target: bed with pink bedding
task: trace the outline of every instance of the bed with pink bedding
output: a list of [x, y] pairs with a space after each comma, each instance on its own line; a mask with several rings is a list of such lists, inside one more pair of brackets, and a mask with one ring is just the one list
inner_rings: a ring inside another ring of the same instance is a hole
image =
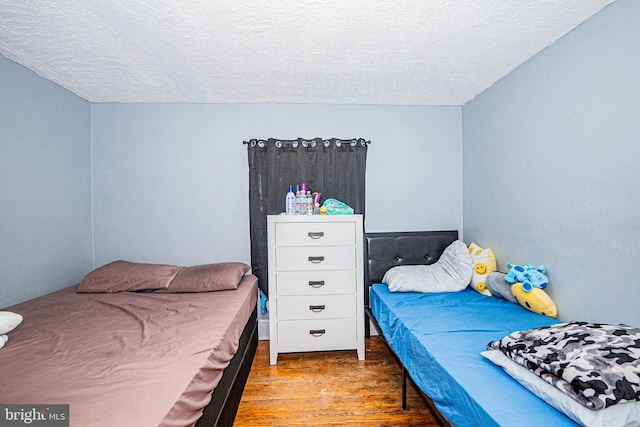
[[[248, 266], [238, 263], [219, 264], [207, 266], [166, 268], [149, 273], [156, 266], [133, 264], [107, 265], [87, 275], [81, 284], [3, 309], [22, 315], [24, 321], [8, 334], [8, 340], [0, 352], [0, 404], [69, 404], [69, 425], [78, 427], [232, 425], [257, 343], [256, 310], [257, 278], [246, 273]], [[107, 277], [115, 271], [117, 286]]]

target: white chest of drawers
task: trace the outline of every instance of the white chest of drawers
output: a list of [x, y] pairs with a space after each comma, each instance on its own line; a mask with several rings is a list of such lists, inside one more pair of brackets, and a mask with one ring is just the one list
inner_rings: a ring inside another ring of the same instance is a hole
[[364, 343], [363, 248], [363, 228], [362, 215], [326, 215], [321, 216], [269, 215], [267, 219], [269, 287], [269, 320], [270, 364], [276, 365], [278, 353], [356, 349], [359, 360], [365, 359]]

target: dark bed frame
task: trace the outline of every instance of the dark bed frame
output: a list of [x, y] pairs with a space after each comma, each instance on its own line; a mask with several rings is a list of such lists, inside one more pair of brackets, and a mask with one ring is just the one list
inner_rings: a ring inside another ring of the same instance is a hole
[[[365, 300], [365, 336], [370, 337], [370, 321], [400, 366], [402, 374], [402, 409], [406, 410], [407, 377], [413, 381], [398, 357], [388, 343], [371, 311], [369, 300], [370, 285], [381, 282], [386, 271], [393, 267], [403, 265], [426, 265], [435, 263], [447, 247], [454, 241], [458, 239], [458, 232], [453, 230], [445, 231], [393, 232], [371, 233], [365, 233], [364, 240], [365, 274], [364, 272], [365, 286], [364, 294]], [[436, 408], [431, 399], [425, 393], [421, 392], [442, 426], [449, 426], [448, 422]]]
[[247, 379], [252, 365], [258, 342], [258, 332], [257, 309], [254, 309], [240, 338], [238, 350], [225, 369], [220, 381], [213, 392], [211, 401], [204, 409], [202, 414], [195, 427], [229, 427], [233, 425]]

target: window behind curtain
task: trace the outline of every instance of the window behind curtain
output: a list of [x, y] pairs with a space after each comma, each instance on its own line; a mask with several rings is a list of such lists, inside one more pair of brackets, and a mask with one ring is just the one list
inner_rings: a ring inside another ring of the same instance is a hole
[[289, 186], [304, 183], [310, 191], [322, 193], [322, 200], [333, 198], [343, 202], [352, 207], [355, 214], [365, 214], [365, 177], [367, 148], [369, 142], [362, 139], [345, 140], [341, 139], [300, 139], [294, 140], [251, 140], [246, 142], [248, 149], [251, 258], [252, 271], [258, 278], [260, 288], [268, 295], [267, 232], [266, 215], [279, 214], [285, 210], [285, 198]]

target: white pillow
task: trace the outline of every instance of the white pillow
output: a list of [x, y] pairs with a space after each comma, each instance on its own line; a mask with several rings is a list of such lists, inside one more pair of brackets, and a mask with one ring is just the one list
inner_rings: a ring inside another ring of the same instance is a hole
[[430, 265], [410, 265], [393, 267], [385, 273], [382, 281], [387, 284], [390, 292], [420, 292], [424, 293], [447, 292], [454, 292], [461, 291], [469, 285], [473, 270], [473, 262], [467, 247], [463, 242], [456, 240], [447, 247], [437, 262]]
[[4, 335], [11, 331], [21, 323], [23, 319], [23, 316], [19, 314], [7, 311], [0, 311], [0, 335]]
[[543, 380], [537, 375], [521, 365], [515, 362], [498, 350], [488, 350], [480, 354], [498, 366], [502, 367], [506, 373], [534, 394], [559, 411], [563, 413], [576, 422], [582, 425], [592, 427], [625, 426], [640, 426], [640, 402], [631, 402], [621, 403], [596, 411], [585, 407], [557, 388]]

